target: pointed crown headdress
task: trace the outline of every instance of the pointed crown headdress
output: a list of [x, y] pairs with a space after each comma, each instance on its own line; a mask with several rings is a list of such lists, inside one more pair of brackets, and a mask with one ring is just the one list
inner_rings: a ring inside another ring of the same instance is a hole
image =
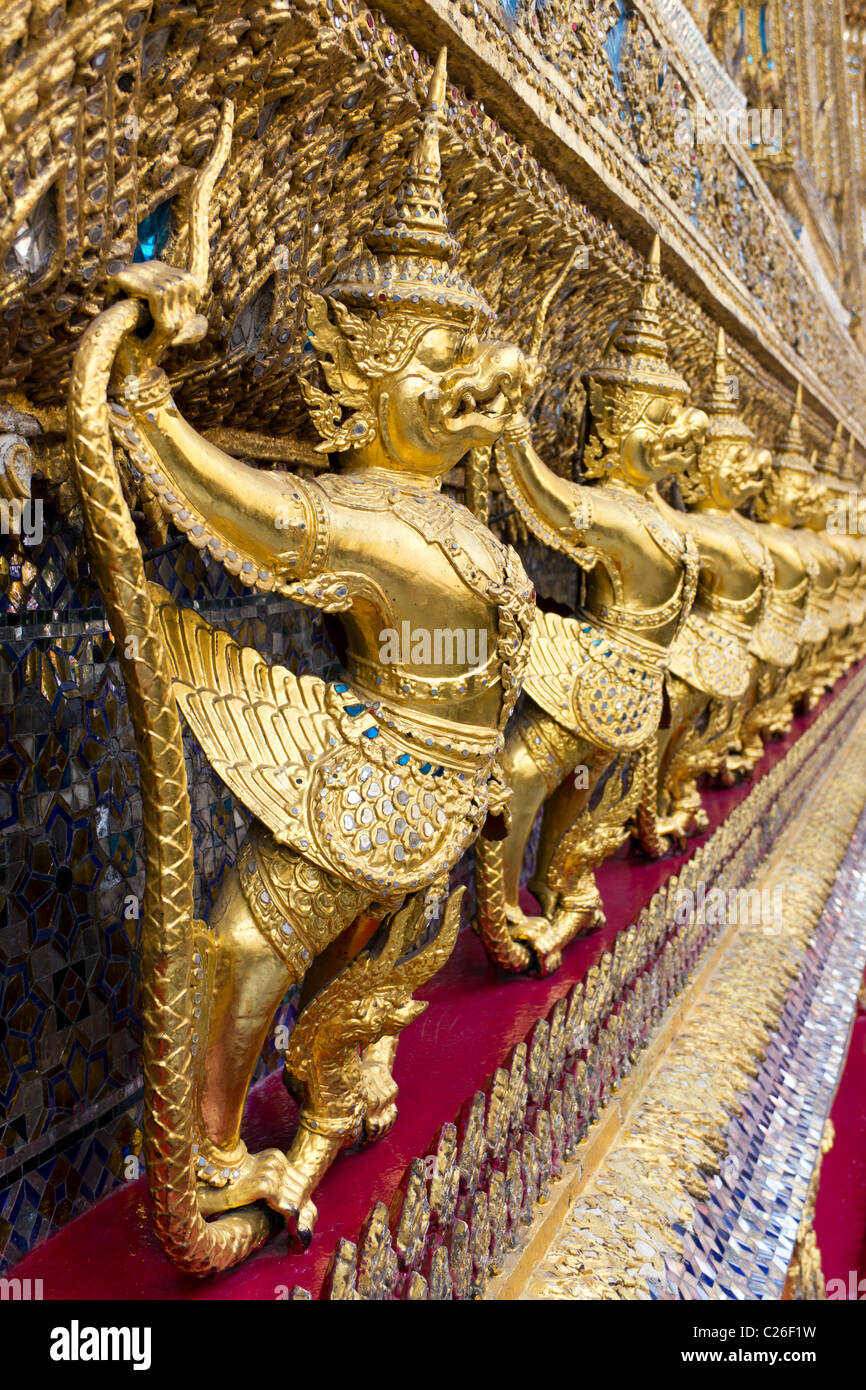
[[799, 382], [796, 391], [795, 400], [788, 426], [784, 435], [780, 441], [774, 457], [774, 465], [777, 470], [791, 470], [811, 475], [815, 472], [812, 462], [806, 453], [806, 447], [802, 432], [801, 424], [803, 389]]
[[446, 91], [446, 49], [439, 53], [428, 91], [421, 133], [411, 153], [404, 178], [379, 223], [366, 235], [366, 250], [328, 285], [327, 295], [336, 323], [332, 322], [323, 296], [306, 291], [307, 327], [329, 390], [323, 391], [302, 375], [298, 383], [322, 442], [316, 446], [318, 453], [362, 448], [376, 437], [378, 424], [370, 389], [373, 382], [401, 370], [434, 320], [476, 329], [493, 319], [491, 307], [453, 265], [459, 246], [448, 230], [440, 186], [439, 132]]
[[855, 448], [853, 432], [849, 432], [848, 444], [841, 471], [843, 476], [851, 480], [860, 486], [862, 482], [862, 473], [858, 465], [855, 455]]
[[430, 82], [419, 137], [411, 153], [403, 179], [379, 221], [365, 236], [367, 249], [350, 268], [338, 274], [329, 287], [329, 295], [352, 309], [397, 310], [412, 314], [425, 313], [460, 323], [486, 324], [494, 318], [492, 308], [454, 264], [460, 246], [449, 231], [441, 192], [440, 127], [445, 108], [447, 51], [444, 47], [439, 53]]
[[666, 339], [663, 332], [658, 300], [658, 287], [661, 281], [660, 264], [660, 238], [655, 235], [644, 269], [640, 291], [634, 304], [614, 330], [599, 363], [584, 372], [582, 379], [587, 388], [590, 381], [602, 386], [624, 386], [675, 397], [684, 401], [689, 395], [689, 385], [669, 364]]
[[812, 456], [817, 475], [829, 490], [830, 496], [838, 498], [858, 491], [857, 484], [846, 471], [847, 456], [843, 439], [843, 423], [838, 419], [829, 449], [820, 457], [816, 450]]
[[752, 442], [755, 434], [737, 412], [734, 395], [731, 390], [731, 376], [724, 328], [719, 327], [714, 355], [713, 378], [710, 392], [703, 406], [709, 420], [706, 436], [708, 442], [714, 440]]
[[752, 473], [754, 433], [738, 414], [731, 388], [731, 376], [724, 329], [719, 327], [715, 346], [712, 383], [710, 391], [702, 406], [708, 418], [704, 445], [678, 479], [679, 490], [687, 508], [711, 494], [710, 480], [720, 466], [732, 443], [746, 448], [746, 461], [738, 465], [741, 473], [748, 467]]
[[842, 421], [838, 419], [830, 447], [819, 466], [825, 471], [841, 476], [844, 464], [843, 428]]

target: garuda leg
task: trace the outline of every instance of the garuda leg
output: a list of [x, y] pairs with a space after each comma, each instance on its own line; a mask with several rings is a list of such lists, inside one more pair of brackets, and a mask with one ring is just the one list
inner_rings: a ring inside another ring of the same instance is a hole
[[[310, 1195], [338, 1151], [364, 1137], [378, 1137], [394, 1123], [396, 1090], [390, 1075], [396, 1035], [420, 1009], [411, 999], [411, 990], [426, 976], [441, 948], [441, 931], [434, 945], [414, 958], [411, 984], [401, 977], [386, 947], [371, 962], [366, 948], [386, 914], [393, 916], [394, 904], [376, 903], [369, 892], [348, 884], [279, 845], [263, 827], [255, 826], [225, 881], [206, 933], [202, 933], [202, 1046], [197, 1082], [199, 1208], [208, 1215], [262, 1200], [296, 1224], [300, 1239], [308, 1242], [316, 1213]], [[276, 1148], [251, 1155], [239, 1135], [243, 1108], [260, 1052], [287, 987], [304, 979], [301, 1011], [286, 1052], [285, 1084], [301, 1103], [300, 1125], [288, 1153]], [[411, 925], [416, 928], [425, 904], [421, 894]], [[334, 1025], [335, 999], [340, 1026]]]
[[644, 779], [638, 816], [638, 836], [643, 849], [653, 857], [662, 857], [675, 843], [683, 847], [690, 833], [703, 827], [705, 820], [697, 787], [696, 761], [699, 748], [708, 731], [710, 703], [708, 696], [669, 674], [666, 682], [671, 710], [668, 726], [657, 731], [651, 747], [644, 749]]
[[544, 898], [555, 938], [563, 943], [604, 924], [605, 918], [594, 870], [626, 840], [639, 799], [642, 782], [642, 765], [639, 753], [611, 761], [608, 753], [602, 770], [596, 765], [590, 773], [591, 792], [585, 792], [576, 779], [566, 779], [545, 807], [534, 876], [529, 885], [534, 894]]
[[[534, 705], [527, 706], [510, 731], [502, 760], [504, 776], [512, 791], [513, 819], [508, 835], [501, 843], [481, 837], [476, 843], [478, 906], [478, 930], [491, 957], [509, 970], [526, 970], [536, 966], [545, 974], [559, 967], [563, 947], [581, 931], [597, 925], [600, 906], [594, 884], [581, 897], [582, 909], [578, 909], [577, 896], [566, 910], [560, 904], [560, 887], [547, 883], [545, 845], [557, 843], [589, 799], [602, 766], [609, 764], [612, 756], [567, 731]], [[546, 836], [543, 826], [539, 854], [545, 862], [537, 868], [531, 887], [546, 914], [541, 917], [528, 917], [519, 906], [520, 877], [528, 840], [538, 812], [546, 801], [545, 822], [557, 827]], [[563, 813], [550, 810], [562, 798]], [[560, 824], [563, 815], [568, 826]]]
[[762, 662], [744, 701], [744, 710], [736, 743], [728, 752], [721, 773], [722, 780], [729, 785], [739, 780], [748, 779], [763, 756], [765, 740], [787, 732], [793, 719], [793, 709], [787, 688], [788, 670]]

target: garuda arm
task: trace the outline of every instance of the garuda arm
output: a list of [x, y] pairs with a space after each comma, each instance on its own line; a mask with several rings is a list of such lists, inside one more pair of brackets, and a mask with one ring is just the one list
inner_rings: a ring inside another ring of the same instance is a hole
[[[114, 408], [111, 428], [178, 527], [244, 583], [261, 590], [275, 590], [316, 606], [337, 610], [350, 608], [365, 579], [349, 570], [321, 573], [330, 537], [329, 519], [321, 489], [290, 475], [264, 472], [236, 460], [200, 436], [182, 417], [171, 399], [167, 378], [154, 361], [167, 341], [186, 342], [199, 288], [186, 274], [155, 263], [130, 268], [117, 277], [118, 286], [147, 301], [155, 327], [148, 340], [126, 339], [117, 353], [114, 381], [124, 387], [125, 404]], [[322, 749], [362, 739], [373, 717], [354, 717], [347, 733], [342, 702], [317, 676], [299, 676], [240, 645], [193, 610], [178, 607], [159, 586], [150, 585], [150, 598], [172, 678], [173, 695], [214, 769], [244, 805], [271, 829], [279, 842], [304, 849], [307, 858], [316, 854], [306, 829], [309, 771]], [[315, 573], [315, 584], [297, 582]]]
[[115, 278], [116, 286], [136, 298], [146, 300], [155, 326], [147, 340], [126, 339], [118, 352], [113, 379], [121, 404], [113, 406], [112, 425], [116, 440], [127, 450], [134, 464], [177, 527], [199, 548], [206, 550], [246, 584], [265, 590], [290, 591], [292, 583], [320, 570], [327, 544], [327, 522], [319, 489], [287, 473], [265, 471], [236, 460], [202, 437], [184, 420], [171, 397], [168, 379], [156, 363], [169, 342], [192, 341], [196, 332], [195, 303], [200, 291], [192, 277], [171, 267], [154, 262], [130, 267]]
[[558, 476], [541, 460], [530, 440], [529, 423], [524, 417], [506, 431], [496, 449], [497, 468], [501, 482], [514, 508], [533, 535], [550, 548], [570, 556], [578, 565], [588, 569], [616, 554], [622, 533], [622, 517], [617, 505], [599, 491]]

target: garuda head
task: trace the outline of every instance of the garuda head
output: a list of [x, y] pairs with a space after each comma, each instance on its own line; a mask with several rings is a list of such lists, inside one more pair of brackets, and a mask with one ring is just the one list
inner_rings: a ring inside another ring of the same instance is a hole
[[798, 384], [793, 409], [787, 429], [769, 463], [763, 470], [763, 486], [755, 501], [755, 514], [759, 519], [785, 526], [823, 528], [829, 507], [829, 493], [807, 454], [801, 426], [802, 406], [802, 385]]
[[658, 288], [660, 281], [660, 241], [656, 235], [644, 269], [641, 288], [635, 304], [613, 332], [600, 362], [582, 375], [587, 394], [583, 469], [590, 478], [618, 478], [643, 490], [671, 472], [680, 472], [692, 461], [703, 441], [708, 418], [702, 410], [687, 405], [689, 385], [669, 364], [658, 304]]
[[327, 384], [326, 391], [301, 378], [301, 387], [320, 438], [319, 451], [358, 452], [358, 462], [434, 476], [446, 473], [470, 448], [494, 443], [521, 404], [528, 382], [526, 358], [517, 347], [483, 337], [494, 318], [492, 309], [456, 265], [458, 244], [448, 229], [441, 188], [440, 129], [446, 110], [446, 52], [441, 50], [430, 83], [419, 136], [411, 152], [404, 176], [378, 224], [366, 235], [364, 250], [352, 265], [333, 279], [326, 297], [308, 292], [306, 299], [308, 329]]
[[706, 504], [725, 510], [734, 509], [759, 492], [762, 486], [760, 459], [754, 446], [754, 433], [737, 413], [724, 329], [719, 327], [714, 357], [712, 388], [704, 405], [708, 420], [704, 445], [679, 477], [679, 489], [687, 509]]

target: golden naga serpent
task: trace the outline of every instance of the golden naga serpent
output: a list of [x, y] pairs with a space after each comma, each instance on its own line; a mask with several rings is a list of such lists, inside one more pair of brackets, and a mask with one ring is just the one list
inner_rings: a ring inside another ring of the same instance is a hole
[[[194, 951], [193, 854], [188, 793], [180, 719], [173, 692], [169, 661], [146, 580], [142, 555], [114, 461], [108, 409], [109, 382], [115, 356], [124, 338], [143, 325], [147, 313], [142, 303], [125, 299], [104, 310], [83, 335], [74, 359], [68, 399], [68, 433], [73, 475], [81, 502], [95, 571], [116, 645], [135, 731], [141, 788], [147, 866], [141, 938], [141, 998], [144, 1029], [143, 1058], [146, 1163], [157, 1235], [168, 1257], [182, 1270], [202, 1275], [234, 1265], [263, 1243], [272, 1230], [272, 1218], [264, 1208], [249, 1207], [207, 1223], [198, 1210], [193, 1160], [194, 1080], [191, 1046], [193, 1027], [191, 978]], [[189, 224], [190, 270], [204, 293], [208, 278], [208, 210], [213, 188], [230, 150], [233, 109], [227, 101], [215, 147], [192, 187]]]

